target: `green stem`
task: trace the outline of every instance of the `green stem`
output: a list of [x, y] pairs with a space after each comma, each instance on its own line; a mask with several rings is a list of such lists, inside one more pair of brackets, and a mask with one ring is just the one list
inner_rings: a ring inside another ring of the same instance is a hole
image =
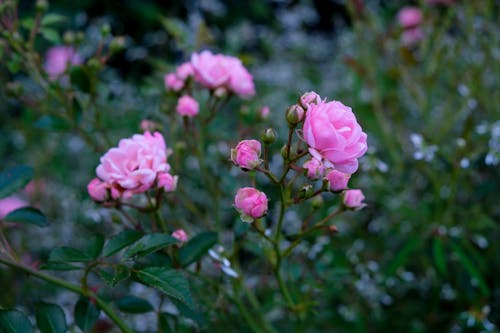
[[67, 282], [64, 280], [51, 276], [26, 266], [19, 263], [10, 261], [0, 257], [0, 262], [8, 266], [22, 271], [28, 274], [48, 282], [59, 286], [82, 296], [87, 297], [93, 299], [96, 303], [113, 322], [119, 327], [122, 332], [127, 333], [135, 333], [132, 329], [128, 327], [126, 323], [120, 318], [118, 316], [109, 305], [96, 294], [90, 290], [85, 290], [77, 285]]

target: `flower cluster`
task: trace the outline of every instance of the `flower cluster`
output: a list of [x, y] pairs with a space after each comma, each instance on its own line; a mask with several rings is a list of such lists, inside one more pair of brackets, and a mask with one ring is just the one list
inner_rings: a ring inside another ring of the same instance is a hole
[[403, 29], [402, 40], [404, 45], [408, 46], [412, 46], [416, 44], [423, 39], [423, 31], [421, 27], [422, 22], [423, 18], [422, 11], [417, 7], [404, 7], [399, 11], [397, 16], [399, 24]]
[[170, 192], [176, 190], [177, 177], [170, 174], [170, 165], [167, 163], [168, 151], [162, 135], [158, 132], [152, 133], [146, 131], [143, 135], [137, 134], [129, 138], [120, 140], [118, 147], [110, 149], [106, 154], [101, 157], [100, 164], [96, 169], [96, 173], [98, 177], [93, 179], [88, 185], [88, 191], [93, 200], [101, 202], [110, 199], [129, 198], [134, 194], [143, 193], [153, 188], [162, 188], [165, 192]]

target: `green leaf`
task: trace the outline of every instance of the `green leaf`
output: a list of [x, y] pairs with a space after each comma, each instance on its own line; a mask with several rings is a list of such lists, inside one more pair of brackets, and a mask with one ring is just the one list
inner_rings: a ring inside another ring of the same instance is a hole
[[142, 233], [132, 230], [125, 230], [114, 236], [108, 241], [104, 247], [103, 252], [103, 256], [108, 257], [128, 246], [135, 242], [142, 237]]
[[40, 269], [44, 270], [57, 271], [64, 271], [79, 270], [84, 268], [82, 267], [62, 262], [47, 262], [47, 263], [41, 266]]
[[31, 207], [25, 207], [14, 210], [10, 213], [3, 219], [8, 222], [25, 223], [32, 224], [40, 227], [44, 227], [48, 225], [47, 219], [41, 211], [35, 208]]
[[480, 272], [476, 267], [476, 266], [459, 245], [454, 242], [451, 242], [454, 251], [462, 265], [472, 278], [476, 279], [478, 283], [479, 288], [484, 295], [489, 295], [490, 291]]
[[154, 288], [158, 289], [167, 295], [178, 300], [187, 306], [193, 309], [194, 305], [191, 296], [187, 279], [179, 272], [175, 270], [162, 267], [149, 267], [137, 272], [136, 275], [139, 281]]
[[125, 252], [124, 257], [127, 258], [134, 256], [145, 256], [149, 254], [157, 251], [167, 246], [178, 242], [178, 240], [170, 235], [159, 233], [152, 233], [144, 236], [140, 239], [132, 246]]
[[410, 256], [413, 251], [418, 247], [420, 243], [420, 239], [418, 238], [413, 238], [409, 240], [397, 254], [393, 261], [390, 264], [387, 270], [387, 276], [391, 276], [394, 275], [399, 267], [403, 266]]
[[95, 304], [91, 302], [86, 298], [80, 298], [75, 306], [74, 313], [75, 322], [78, 327], [84, 332], [88, 331], [92, 329], [99, 316], [99, 310]]
[[118, 309], [123, 312], [132, 313], [145, 313], [150, 312], [154, 310], [153, 306], [146, 300], [132, 295], [127, 295], [116, 302]]
[[31, 333], [33, 330], [31, 323], [28, 317], [21, 312], [16, 310], [0, 310], [0, 333]]
[[93, 260], [88, 255], [79, 250], [69, 247], [59, 247], [52, 250], [49, 256], [49, 262], [87, 262]]
[[130, 271], [128, 267], [124, 265], [116, 265], [111, 271], [102, 269], [100, 269], [97, 271], [99, 275], [109, 286], [114, 287], [120, 282], [126, 279], [130, 276]]
[[61, 39], [59, 34], [57, 31], [57, 30], [50, 28], [41, 28], [40, 31], [41, 35], [48, 41], [54, 44], [61, 44]]
[[41, 333], [64, 333], [67, 329], [67, 325], [64, 313], [62, 309], [58, 305], [40, 302], [36, 306], [36, 319], [37, 325]]
[[91, 84], [90, 85], [90, 80], [87, 74], [84, 70], [82, 66], [74, 66], [70, 69], [70, 73], [71, 84], [76, 87], [81, 91], [87, 93], [89, 93]]
[[170, 318], [168, 317], [173, 317], [171, 314], [167, 313], [161, 313], [159, 317], [159, 326], [160, 330], [159, 333], [173, 333], [174, 331], [171, 327], [171, 326], [168, 319]]
[[442, 241], [442, 239], [438, 237], [435, 237], [433, 241], [433, 255], [436, 266], [439, 272], [440, 273], [446, 277], [447, 273], [446, 258]]
[[41, 21], [41, 26], [46, 26], [64, 22], [67, 20], [65, 16], [51, 13], [44, 16]]
[[212, 247], [213, 247], [218, 240], [218, 234], [215, 232], [204, 232], [197, 235], [191, 239], [180, 249], [179, 254], [179, 261], [182, 266], [186, 266], [198, 260]]
[[182, 315], [187, 318], [189, 318], [195, 321], [198, 325], [202, 329], [206, 327], [206, 319], [204, 314], [202, 310], [200, 310], [197, 306], [189, 307], [179, 301], [175, 299], [171, 299], [171, 300], [177, 308]]
[[89, 242], [89, 243], [84, 251], [83, 251], [86, 256], [87, 254], [90, 258], [94, 259], [98, 258], [101, 253], [104, 243], [104, 237], [102, 234], [98, 234], [93, 237]]
[[14, 192], [22, 188], [32, 179], [33, 175], [33, 169], [28, 166], [16, 166], [3, 171], [0, 175], [0, 199], [8, 196]]
[[52, 115], [45, 115], [41, 117], [32, 125], [36, 128], [47, 130], [51, 130], [64, 131], [68, 130], [72, 128], [72, 125], [65, 119], [61, 117]]

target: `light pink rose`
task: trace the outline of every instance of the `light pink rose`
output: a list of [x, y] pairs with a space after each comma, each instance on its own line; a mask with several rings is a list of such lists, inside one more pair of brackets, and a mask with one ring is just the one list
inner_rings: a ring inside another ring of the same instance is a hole
[[179, 98], [176, 108], [177, 113], [182, 116], [194, 117], [194, 116], [198, 114], [199, 110], [199, 105], [197, 101], [192, 97], [188, 95], [183, 95], [183, 96]]
[[226, 84], [230, 78], [230, 70], [228, 64], [224, 55], [218, 54], [213, 54], [209, 51], [203, 51], [200, 53], [193, 53], [191, 57], [191, 64], [193, 68], [195, 80], [204, 86], [213, 89]]
[[364, 205], [363, 201], [365, 198], [361, 190], [357, 189], [350, 189], [352, 190], [347, 190], [343, 192], [343, 202], [346, 207], [355, 209], [356, 208], [362, 208]]
[[228, 68], [229, 68], [230, 77], [228, 86], [231, 91], [242, 97], [250, 97], [255, 95], [255, 88], [252, 76], [243, 65], [240, 60], [234, 57], [229, 56], [225, 56]]
[[240, 214], [241, 219], [245, 222], [253, 222], [254, 220], [263, 216], [267, 213], [268, 207], [268, 200], [265, 193], [261, 192], [254, 188], [250, 187], [246, 187], [238, 190], [238, 191], [235, 197], [235, 201], [234, 205], [237, 210]]
[[415, 28], [410, 28], [403, 31], [402, 36], [402, 41], [403, 45], [408, 46], [413, 46], [417, 44], [424, 38], [424, 34], [423, 30], [419, 27], [413, 27]]
[[158, 176], [158, 180], [157, 185], [159, 188], [163, 188], [166, 192], [171, 192], [176, 190], [177, 186], [178, 176], [172, 176], [171, 174], [167, 173], [159, 173]]
[[312, 91], [310, 92], [305, 93], [301, 96], [299, 101], [301, 106], [302, 106], [306, 111], [309, 105], [310, 104], [316, 104], [322, 101], [319, 95], [315, 92]]
[[256, 168], [261, 162], [260, 158], [261, 150], [261, 145], [259, 141], [255, 140], [243, 140], [238, 143], [235, 149], [231, 149], [231, 159], [236, 165], [245, 170], [250, 170]]
[[398, 12], [397, 16], [399, 24], [405, 29], [412, 28], [420, 25], [422, 22], [423, 17], [422, 12], [418, 7], [404, 7]]
[[174, 73], [167, 73], [164, 78], [165, 82], [165, 86], [167, 90], [171, 90], [177, 92], [181, 90], [184, 86], [184, 81], [178, 78], [176, 74]]
[[177, 67], [176, 72], [177, 77], [181, 80], [185, 81], [188, 77], [193, 75], [194, 73], [193, 67], [192, 66], [190, 62], [185, 62]]
[[110, 186], [113, 199], [117, 196], [116, 191], [121, 191], [124, 198], [128, 198], [137, 193], [142, 193], [153, 187], [159, 173], [166, 173], [170, 170], [170, 166], [167, 162], [167, 149], [162, 135], [158, 131], [153, 134], [146, 132], [142, 135], [138, 133], [130, 138], [120, 140], [118, 147], [110, 149], [106, 154], [101, 157], [100, 164], [96, 169], [97, 176], [104, 182]]
[[324, 176], [325, 168], [324, 164], [319, 160], [315, 158], [312, 158], [308, 160], [303, 164], [303, 168], [307, 170], [307, 177], [311, 179], [318, 179]]
[[77, 65], [82, 63], [82, 58], [76, 53], [75, 49], [69, 46], [56, 46], [51, 48], [46, 52], [45, 57], [44, 69], [47, 73], [52, 81], [55, 79], [66, 71], [66, 69], [72, 65]]
[[339, 171], [335, 170], [331, 170], [326, 176], [326, 178], [329, 182], [329, 187], [331, 191], [335, 192], [343, 190], [347, 188], [348, 183], [351, 176], [350, 174], [343, 173]]
[[326, 102], [322, 101], [317, 104], [310, 104], [305, 116], [305, 121], [303, 127], [303, 137], [305, 141], [309, 146], [309, 151], [315, 158], [320, 160], [324, 158], [326, 167], [332, 167], [342, 172], [350, 174], [354, 173], [358, 168], [358, 158], [364, 155], [367, 150], [367, 135], [362, 130], [356, 119], [352, 109], [337, 101]]
[[87, 186], [87, 190], [89, 194], [89, 195], [94, 201], [101, 202], [105, 201], [108, 197], [108, 189], [110, 189], [110, 185], [104, 182], [97, 178], [93, 178]]
[[7, 197], [0, 199], [0, 219], [1, 219], [5, 218], [8, 214], [17, 209], [29, 206], [29, 204], [25, 201], [15, 196], [9, 196], [11, 197]]
[[170, 235], [180, 241], [182, 243], [183, 243], [187, 242], [188, 238], [186, 233], [183, 229], [180, 229], [176, 230]]

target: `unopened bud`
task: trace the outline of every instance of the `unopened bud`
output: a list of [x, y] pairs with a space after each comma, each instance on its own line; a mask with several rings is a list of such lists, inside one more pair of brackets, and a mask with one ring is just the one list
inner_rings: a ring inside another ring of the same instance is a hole
[[328, 228], [328, 230], [332, 233], [337, 233], [339, 231], [337, 227], [334, 225], [330, 225]]
[[79, 44], [83, 42], [85, 38], [85, 34], [81, 31], [80, 31], [75, 34], [75, 40], [76, 44]]
[[126, 42], [126, 41], [125, 37], [121, 36], [120, 36], [112, 39], [109, 46], [111, 52], [113, 53], [117, 53], [121, 51], [125, 48]]
[[75, 35], [73, 31], [66, 31], [63, 36], [63, 40], [65, 44], [69, 44], [70, 45], [74, 43], [75, 41]]
[[296, 104], [289, 107], [286, 112], [286, 119], [290, 127], [294, 127], [301, 122], [304, 114], [304, 109], [298, 105], [297, 106]]
[[177, 141], [174, 146], [174, 149], [177, 154], [183, 152], [181, 151], [185, 151], [187, 147], [186, 143], [183, 141]]
[[47, 11], [47, 10], [49, 6], [48, 2], [45, 0], [37, 0], [36, 3], [35, 7], [37, 12], [43, 12]]
[[101, 34], [103, 37], [107, 37], [110, 33], [111, 32], [111, 28], [109, 24], [107, 23], [106, 23], [102, 25], [100, 29]]
[[313, 187], [311, 184], [307, 184], [303, 186], [302, 186], [298, 194], [299, 198], [304, 199], [309, 198], [313, 193]]
[[227, 89], [223, 87], [218, 87], [220, 88], [215, 89], [214, 94], [217, 98], [222, 98], [226, 96], [227, 94]]
[[87, 64], [91, 69], [96, 71], [100, 69], [101, 67], [101, 63], [98, 59], [94, 58], [92, 58], [88, 60]]
[[276, 134], [275, 130], [271, 128], [267, 128], [262, 134], [261, 136], [261, 140], [262, 140], [264, 144], [268, 145], [273, 143], [276, 139]]
[[280, 152], [282, 156], [285, 160], [288, 159], [288, 149], [287, 145], [285, 145], [281, 148]]
[[311, 200], [311, 204], [313, 209], [318, 209], [322, 207], [324, 203], [324, 200], [322, 196], [320, 195], [316, 195], [309, 200]]

